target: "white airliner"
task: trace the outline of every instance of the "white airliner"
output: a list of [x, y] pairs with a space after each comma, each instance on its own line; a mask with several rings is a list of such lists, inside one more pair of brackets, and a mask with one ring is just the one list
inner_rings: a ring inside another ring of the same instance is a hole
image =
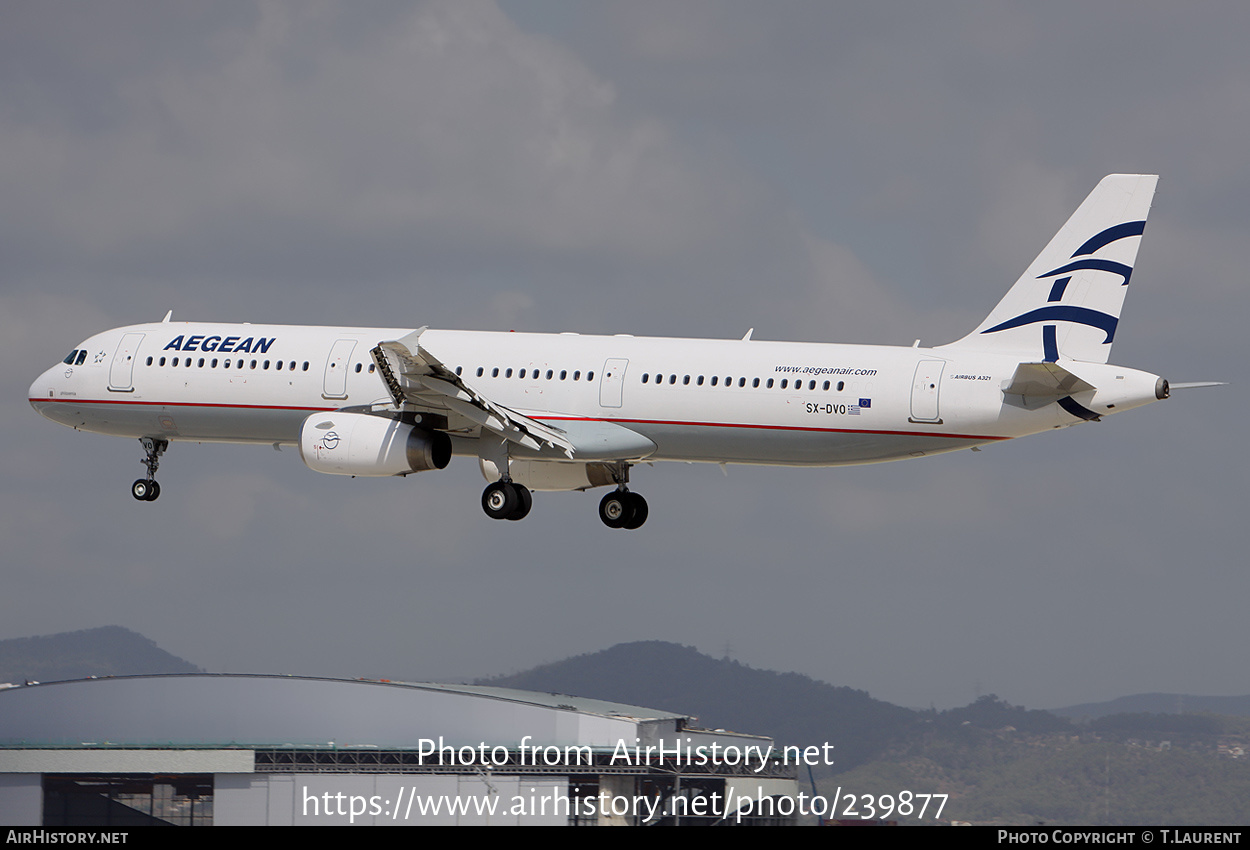
[[1106, 363], [1157, 181], [1154, 175], [1112, 175], [1104, 178], [980, 326], [957, 342], [933, 348], [775, 342], [743, 339], [727, 340], [176, 322], [170, 320], [109, 330], [84, 341], [31, 385], [28, 400], [41, 415], [76, 429], [141, 439], [148, 475], [132, 484], [134, 498], [151, 502], [161, 493], [154, 473], [170, 441], [295, 444], [305, 464], [318, 472], [356, 476], [399, 476], [446, 467], [452, 454], [476, 456], [487, 482], [481, 504], [491, 518], [519, 520], [530, 512], [533, 490], [577, 490], [614, 485], [599, 505], [600, 519], [610, 527], [638, 528], [648, 516], [647, 502], [628, 488], [630, 467], [641, 462], [666, 461], [831, 466], [889, 461], [959, 450], [1088, 421], [1169, 397], [1169, 383], [1158, 376]]

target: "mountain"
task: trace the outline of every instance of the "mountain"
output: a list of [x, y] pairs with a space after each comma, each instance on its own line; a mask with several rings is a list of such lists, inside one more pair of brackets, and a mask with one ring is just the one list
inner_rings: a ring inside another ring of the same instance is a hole
[[1250, 696], [1198, 696], [1178, 694], [1148, 693], [1122, 697], [1104, 702], [1083, 704], [1051, 710], [1053, 714], [1074, 719], [1082, 718], [1095, 719], [1114, 714], [1138, 713], [1175, 714], [1199, 712], [1232, 716], [1250, 716]]
[[156, 643], [140, 634], [118, 626], [106, 626], [99, 628], [35, 637], [0, 640], [0, 682], [49, 681], [83, 678], [91, 676], [132, 675], [159, 673], [202, 672], [198, 667], [159, 648]]
[[603, 651], [577, 656], [518, 674], [481, 681], [487, 684], [609, 700], [694, 715], [700, 726], [772, 737], [777, 744], [816, 745], [835, 743], [836, 770], [843, 770], [865, 761], [917, 723], [918, 713], [870, 697], [866, 692], [827, 684], [800, 674], [758, 670], [731, 660], [716, 660], [692, 648], [662, 641], [645, 641], [617, 645]]

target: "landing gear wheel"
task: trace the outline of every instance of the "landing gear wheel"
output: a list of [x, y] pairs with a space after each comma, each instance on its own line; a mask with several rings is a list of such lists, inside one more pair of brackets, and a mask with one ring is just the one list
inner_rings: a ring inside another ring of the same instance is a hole
[[520, 520], [526, 517], [532, 508], [532, 492], [522, 485], [516, 484], [509, 485], [514, 489], [518, 498], [518, 502], [516, 507], [513, 512], [506, 517], [509, 520], [515, 521]]
[[143, 501], [150, 501], [154, 498], [152, 485], [156, 482], [151, 482], [146, 479], [138, 479], [132, 485], [132, 495], [136, 500]]
[[608, 528], [622, 528], [631, 514], [631, 494], [627, 491], [618, 490], [608, 493], [601, 501], [599, 507], [599, 514], [602, 521]]
[[629, 518], [624, 521], [621, 527], [632, 530], [641, 527], [645, 522], [648, 517], [649, 512], [647, 502], [640, 494], [633, 492], [628, 492], [625, 494], [628, 498], [630, 513]]
[[146, 501], [155, 501], [160, 495], [161, 489], [159, 483], [153, 479], [152, 481], [148, 482], [149, 486], [149, 491], [146, 497]]
[[499, 481], [488, 485], [483, 492], [482, 501], [482, 507], [486, 514], [493, 519], [507, 519], [516, 511], [520, 503], [520, 497], [515, 486], [508, 482]]

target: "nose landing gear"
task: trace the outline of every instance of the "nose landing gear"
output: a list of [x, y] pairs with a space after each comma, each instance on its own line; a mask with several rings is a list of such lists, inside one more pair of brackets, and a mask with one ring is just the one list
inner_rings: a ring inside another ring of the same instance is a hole
[[154, 478], [159, 465], [159, 459], [168, 447], [168, 440], [146, 437], [140, 439], [144, 447], [146, 456], [143, 462], [147, 469], [147, 477], [135, 481], [132, 485], [131, 494], [137, 501], [154, 501], [160, 496], [160, 485]]

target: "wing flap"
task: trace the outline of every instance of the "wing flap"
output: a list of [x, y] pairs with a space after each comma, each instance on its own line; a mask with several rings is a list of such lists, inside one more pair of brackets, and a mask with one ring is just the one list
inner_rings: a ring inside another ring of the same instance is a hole
[[450, 412], [476, 426], [496, 434], [508, 441], [539, 452], [544, 444], [561, 451], [571, 459], [576, 448], [561, 429], [542, 423], [490, 400], [478, 392], [420, 343], [424, 327], [398, 340], [385, 341], [378, 344], [371, 353], [397, 407], [411, 406], [419, 409]]

